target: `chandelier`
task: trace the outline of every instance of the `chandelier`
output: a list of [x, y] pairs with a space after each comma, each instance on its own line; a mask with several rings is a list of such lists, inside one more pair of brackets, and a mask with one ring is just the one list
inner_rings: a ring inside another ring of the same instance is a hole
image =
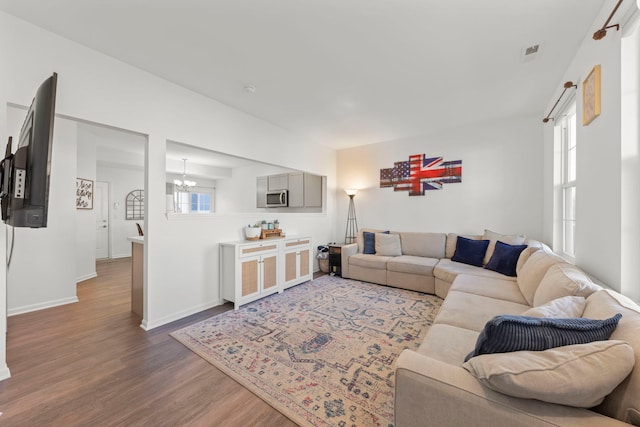
[[176, 187], [176, 191], [181, 192], [189, 192], [190, 188], [195, 186], [197, 182], [193, 181], [187, 180], [186, 171], [186, 163], [187, 159], [183, 157], [183, 171], [182, 180], [177, 179], [173, 181]]

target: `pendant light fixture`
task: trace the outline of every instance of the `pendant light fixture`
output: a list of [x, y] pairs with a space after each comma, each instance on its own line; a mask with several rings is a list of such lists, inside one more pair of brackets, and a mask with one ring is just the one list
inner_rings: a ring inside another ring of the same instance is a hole
[[187, 180], [186, 169], [186, 163], [187, 159], [183, 157], [183, 171], [182, 180], [174, 180], [174, 183], [176, 187], [176, 191], [181, 192], [189, 192], [190, 188], [195, 186], [197, 182], [193, 181]]

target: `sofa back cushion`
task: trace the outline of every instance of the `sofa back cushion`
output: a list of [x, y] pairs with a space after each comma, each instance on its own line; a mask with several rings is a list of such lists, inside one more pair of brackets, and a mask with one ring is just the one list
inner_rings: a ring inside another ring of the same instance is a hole
[[483, 264], [485, 265], [488, 264], [494, 252], [497, 240], [510, 245], [521, 245], [525, 242], [526, 236], [522, 235], [508, 235], [497, 233], [491, 230], [485, 229], [482, 240], [489, 240], [490, 242], [486, 252]]
[[402, 250], [402, 254], [407, 255], [441, 259], [445, 257], [445, 247], [447, 236], [443, 233], [413, 232], [401, 232], [400, 235]]
[[544, 247], [530, 254], [530, 255], [517, 274], [517, 282], [521, 292], [529, 304], [533, 306], [534, 296], [539, 285], [550, 266], [560, 262], [564, 262], [564, 260], [550, 251], [546, 251]]
[[529, 258], [531, 254], [538, 250], [540, 248], [536, 247], [528, 246], [520, 255], [517, 262], [516, 267], [516, 276], [519, 275], [523, 265], [524, 265]]
[[[595, 408], [595, 411], [631, 424], [640, 425], [640, 381], [640, 329], [640, 307], [629, 299], [615, 292], [603, 289], [594, 293], [587, 298], [583, 316], [594, 319], [604, 319], [621, 312], [622, 318], [609, 339], [616, 340], [622, 340], [628, 342], [634, 350], [635, 356], [635, 368], [627, 378], [607, 396], [602, 404]], [[603, 374], [606, 374], [606, 367], [603, 367]]]
[[533, 306], [539, 306], [545, 304], [550, 301], [566, 296], [576, 296], [587, 297], [597, 290], [601, 289], [601, 287], [592, 282], [590, 278], [582, 271], [578, 267], [565, 262], [552, 265], [547, 271], [539, 285], [534, 295]]
[[400, 239], [400, 236], [396, 234], [382, 233], [375, 233], [375, 254], [381, 256], [400, 256], [402, 255]]
[[362, 228], [357, 234], [356, 238], [356, 242], [358, 246], [358, 253], [362, 254], [365, 246], [364, 237], [363, 233], [366, 232], [376, 233], [377, 232], [384, 232], [385, 230], [374, 229]]
[[[448, 233], [446, 237], [445, 258], [451, 259], [454, 255], [457, 243], [457, 238], [459, 235], [455, 233]], [[483, 236], [479, 235], [460, 235], [466, 238], [476, 240], [481, 240]]]

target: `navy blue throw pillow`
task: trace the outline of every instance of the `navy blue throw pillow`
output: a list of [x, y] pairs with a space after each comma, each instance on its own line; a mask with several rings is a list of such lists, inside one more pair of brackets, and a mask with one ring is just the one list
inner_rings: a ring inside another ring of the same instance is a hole
[[[374, 254], [376, 253], [375, 248], [375, 232], [365, 232], [367, 231], [363, 232], [364, 243], [363, 254]], [[383, 233], [387, 234], [391, 233], [389, 231], [384, 231]]]
[[455, 252], [451, 260], [454, 261], [480, 267], [482, 267], [486, 251], [490, 242], [489, 240], [477, 240], [469, 239], [458, 235], [457, 239]]
[[494, 251], [491, 257], [485, 268], [508, 276], [515, 277], [516, 275], [516, 266], [520, 255], [523, 250], [527, 248], [527, 245], [510, 245], [497, 240]]
[[541, 318], [524, 316], [504, 315], [497, 316], [488, 322], [479, 336], [474, 350], [465, 357], [465, 362], [471, 358], [483, 354], [502, 353], [526, 350], [531, 351], [541, 351], [557, 347], [607, 340], [616, 328], [623, 314], [619, 313], [609, 319], [601, 320], [595, 320], [584, 318]]

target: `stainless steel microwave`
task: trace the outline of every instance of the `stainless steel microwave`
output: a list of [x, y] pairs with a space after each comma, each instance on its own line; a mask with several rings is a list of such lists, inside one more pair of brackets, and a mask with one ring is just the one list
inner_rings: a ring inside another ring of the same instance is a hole
[[276, 191], [268, 191], [266, 194], [266, 207], [288, 207], [288, 190], [278, 190]]

